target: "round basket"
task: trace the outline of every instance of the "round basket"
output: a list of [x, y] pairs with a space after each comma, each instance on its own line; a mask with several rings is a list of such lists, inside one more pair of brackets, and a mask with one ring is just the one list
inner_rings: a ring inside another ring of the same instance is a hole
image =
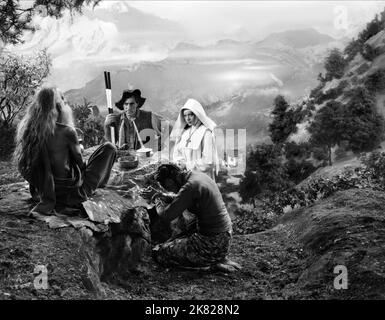
[[127, 170], [136, 168], [138, 165], [139, 161], [137, 156], [133, 156], [131, 155], [129, 156], [125, 156], [118, 158], [118, 165], [121, 170]]

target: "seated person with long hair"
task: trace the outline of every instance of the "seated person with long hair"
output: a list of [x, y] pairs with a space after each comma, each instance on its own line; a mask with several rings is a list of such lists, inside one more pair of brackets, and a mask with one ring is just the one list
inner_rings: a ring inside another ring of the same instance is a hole
[[34, 100], [27, 110], [26, 114], [18, 126], [14, 156], [21, 174], [29, 183], [32, 198], [39, 202], [31, 211], [50, 215], [56, 209], [74, 208], [93, 194], [96, 188], [104, 186], [108, 181], [116, 155], [116, 148], [109, 142], [101, 145], [90, 157], [87, 165], [84, 161], [73, 121], [72, 110], [66, 102], [61, 92], [52, 86], [40, 90], [36, 95]]

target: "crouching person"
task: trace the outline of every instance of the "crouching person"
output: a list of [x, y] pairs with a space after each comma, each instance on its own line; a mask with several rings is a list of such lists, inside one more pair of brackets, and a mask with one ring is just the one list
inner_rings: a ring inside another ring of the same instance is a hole
[[54, 213], [56, 209], [64, 212], [69, 208], [75, 208], [92, 195], [96, 188], [102, 187], [107, 183], [116, 155], [116, 148], [110, 143], [106, 143], [100, 146], [90, 157], [87, 164], [83, 160], [81, 149], [73, 121], [72, 110], [65, 100], [61, 92], [57, 88], [49, 87], [40, 90], [27, 110], [26, 114], [19, 124], [16, 140], [16, 147], [14, 156], [21, 174], [29, 183], [32, 197], [38, 203], [31, 211], [46, 214]]
[[197, 230], [191, 234], [187, 234], [171, 239], [164, 243], [156, 246], [153, 250], [153, 258], [160, 264], [164, 266], [169, 266], [193, 268], [209, 267], [223, 271], [234, 271], [241, 268], [238, 264], [229, 260], [226, 256], [229, 252], [232, 236], [232, 225], [230, 217], [227, 211], [220, 192], [215, 182], [206, 174], [196, 171], [182, 171], [178, 166], [171, 164], [163, 164], [158, 169], [155, 178], [166, 190], [178, 194], [167, 207], [161, 199], [161, 194], [158, 199], [155, 196], [155, 202], [158, 214], [160, 218], [170, 222], [183, 214], [186, 209], [196, 216], [197, 224]]

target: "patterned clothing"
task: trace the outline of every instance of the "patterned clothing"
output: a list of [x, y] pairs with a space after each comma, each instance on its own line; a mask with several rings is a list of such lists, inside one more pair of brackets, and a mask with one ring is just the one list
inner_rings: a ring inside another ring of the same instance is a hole
[[177, 267], [205, 267], [213, 265], [225, 259], [229, 251], [232, 237], [232, 232], [224, 232], [211, 236], [205, 236], [198, 233], [194, 233], [190, 236], [186, 236], [175, 239], [156, 246], [153, 250], [153, 258], [160, 264], [164, 266]]
[[[156, 209], [161, 219], [170, 222], [177, 218], [179, 219], [183, 217], [183, 213], [187, 210], [196, 218], [196, 228], [188, 235], [183, 235], [156, 246], [153, 250], [153, 256], [156, 261], [165, 266], [204, 267], [215, 264], [225, 259], [229, 251], [232, 234], [232, 223], [224, 203], [219, 189], [215, 182], [204, 173], [197, 171], [186, 173], [186, 181], [172, 202], [166, 208], [161, 200], [156, 201]], [[189, 222], [190, 228], [193, 224], [193, 220]]]

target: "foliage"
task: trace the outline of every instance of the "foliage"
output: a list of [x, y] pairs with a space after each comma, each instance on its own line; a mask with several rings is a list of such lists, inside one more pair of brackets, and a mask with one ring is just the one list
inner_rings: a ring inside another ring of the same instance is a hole
[[343, 76], [346, 65], [347, 65], [345, 60], [340, 50], [336, 48], [332, 49], [328, 56], [325, 59], [324, 66], [326, 71], [325, 80], [328, 81], [332, 80], [334, 78], [339, 79]]
[[342, 95], [344, 89], [347, 87], [348, 83], [346, 80], [342, 80], [337, 87], [330, 89], [324, 93], [321, 87], [312, 91], [312, 96], [314, 99], [314, 103], [318, 104], [322, 104], [324, 102], [328, 100], [333, 100]]
[[369, 61], [373, 61], [376, 57], [380, 55], [380, 49], [378, 48], [374, 48], [368, 44], [364, 44], [362, 47], [361, 53], [364, 58]]
[[275, 143], [281, 143], [285, 141], [289, 135], [297, 130], [296, 126], [304, 117], [306, 112], [302, 110], [302, 106], [298, 106], [295, 108], [290, 108], [290, 106], [282, 95], [278, 95], [274, 101], [274, 107], [272, 113], [273, 117], [273, 121], [269, 126], [270, 136], [274, 144]]
[[343, 118], [342, 117], [342, 104], [336, 101], [329, 101], [326, 106], [319, 110], [316, 115], [313, 121], [309, 127], [309, 131], [311, 135], [310, 141], [312, 145], [319, 146], [327, 146], [327, 158], [329, 162], [329, 165], [331, 165], [331, 148], [335, 145], [339, 143], [341, 139], [341, 131]]
[[356, 188], [360, 189], [367, 188], [375, 190], [385, 191], [385, 152], [374, 151], [361, 157], [362, 165], [355, 168], [347, 168], [332, 177], [314, 176], [302, 186], [290, 188], [281, 192], [266, 194], [259, 202], [258, 210], [242, 205], [236, 210], [237, 214], [234, 224], [236, 232], [241, 234], [257, 232], [272, 227], [278, 219], [283, 213], [285, 208], [289, 207], [296, 209], [312, 205], [315, 201], [329, 197], [336, 192]]
[[76, 126], [83, 130], [84, 128], [85, 123], [92, 112], [91, 109], [91, 103], [84, 98], [84, 100], [83, 104], [70, 105], [73, 111], [73, 114], [76, 121]]
[[306, 160], [300, 161], [296, 161], [293, 159], [291, 159], [285, 163], [285, 170], [288, 176], [288, 179], [294, 183], [295, 184], [297, 184], [302, 181], [306, 178], [312, 173], [316, 170], [316, 168], [311, 162]]
[[375, 35], [379, 32], [384, 29], [385, 25], [385, 10], [379, 14], [381, 15], [376, 15], [374, 19], [367, 24], [364, 30], [361, 31], [356, 39], [351, 40], [344, 50], [344, 54], [346, 55], [346, 61], [348, 62], [353, 60], [357, 53], [361, 53], [366, 59], [371, 60], [379, 53], [374, 50], [365, 46], [365, 42], [370, 38]]
[[83, 130], [84, 136], [84, 144], [85, 148], [91, 147], [97, 145], [98, 145], [102, 142], [104, 135], [104, 126], [103, 128], [104, 119], [100, 116], [94, 116], [92, 115], [85, 121]]
[[367, 90], [371, 93], [376, 93], [385, 89], [385, 69], [379, 69], [374, 72], [366, 77], [364, 81], [364, 85]]
[[17, 115], [18, 116], [22, 116], [25, 109], [32, 99], [36, 91], [41, 85], [44, 79], [48, 76], [51, 65], [51, 60], [45, 49], [35, 55], [27, 57], [11, 53], [7, 53], [0, 56], [0, 85], [2, 89], [0, 92], [0, 118], [5, 126], [11, 126]]
[[234, 234], [250, 234], [263, 231], [272, 228], [276, 224], [278, 216], [270, 212], [266, 212], [261, 209], [257, 209], [246, 204], [240, 204], [234, 212], [235, 218], [233, 221], [233, 228]]
[[252, 200], [256, 197], [260, 197], [267, 193], [274, 193], [285, 189], [291, 185], [288, 179], [282, 160], [282, 148], [276, 145], [262, 144], [250, 149], [247, 156], [245, 176], [241, 179], [240, 186], [240, 194], [243, 200], [246, 201]]
[[0, 2], [0, 40], [5, 43], [15, 44], [23, 42], [22, 38], [24, 31], [35, 31], [35, 28], [32, 23], [32, 19], [35, 14], [39, 14], [45, 16], [51, 16], [59, 19], [62, 15], [64, 10], [68, 9], [71, 12], [81, 12], [84, 5], [93, 4], [95, 7], [101, 0], [57, 0], [53, 1], [45, 0], [35, 0], [28, 3], [24, 0], [22, 5], [20, 0], [5, 0]]
[[83, 139], [83, 143], [85, 148], [91, 147], [100, 144], [103, 138], [104, 134], [104, 130], [103, 126], [104, 120], [101, 116], [97, 115], [97, 116], [93, 115], [91, 110], [93, 107], [90, 102], [85, 99], [84, 100], [83, 104], [79, 104], [71, 106], [76, 123], [76, 127], [82, 131]]
[[377, 111], [375, 107], [375, 102], [372, 96], [366, 88], [361, 86], [346, 93], [346, 97], [350, 100], [345, 104], [335, 101], [329, 101], [326, 106], [319, 110], [309, 128], [311, 136], [310, 142], [316, 146], [325, 146], [328, 151], [328, 156], [329, 164], [331, 164], [331, 148], [341, 143], [341, 141], [346, 141], [348, 150], [349, 149], [356, 153], [372, 150], [379, 145], [383, 137], [384, 127], [384, 119]]
[[12, 125], [10, 126], [6, 125], [5, 126], [1, 120], [0, 121], [0, 160], [8, 160], [8, 159], [13, 152], [15, 147], [15, 141], [14, 139], [16, 131], [16, 127]]
[[349, 93], [349, 101], [343, 108], [342, 114], [343, 120], [341, 135], [341, 140], [347, 140], [349, 149], [356, 153], [373, 150], [375, 148], [380, 144], [383, 137], [384, 127], [384, 118], [377, 112], [374, 99], [370, 92], [363, 87], [357, 87]]
[[285, 151], [285, 156], [287, 159], [294, 158], [307, 158], [310, 156], [311, 148], [310, 144], [305, 142], [297, 144], [296, 142], [286, 142], [284, 147]]

